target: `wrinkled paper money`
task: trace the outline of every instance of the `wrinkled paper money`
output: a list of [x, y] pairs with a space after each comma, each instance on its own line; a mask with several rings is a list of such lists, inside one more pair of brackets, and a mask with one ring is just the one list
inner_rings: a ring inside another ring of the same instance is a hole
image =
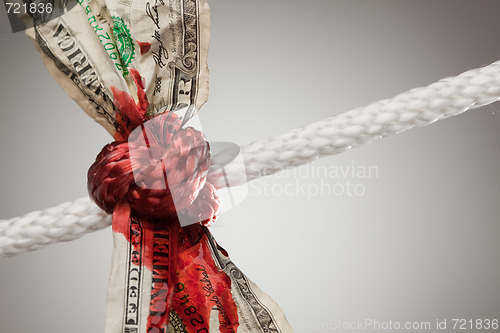
[[[26, 22], [31, 20], [35, 23], [27, 32], [41, 53], [45, 64], [52, 75], [70, 97], [80, 105], [82, 109], [113, 135], [117, 129], [116, 115], [119, 109], [115, 103], [110, 89], [111, 85], [136, 97], [135, 87], [129, 75], [130, 68], [135, 68], [141, 75], [150, 106], [148, 113], [152, 115], [171, 110], [184, 110], [186, 120], [198, 111], [208, 98], [208, 68], [206, 64], [210, 29], [210, 15], [207, 3], [203, 0], [80, 0], [77, 5], [58, 17], [37, 14], [22, 17]], [[217, 245], [207, 228], [196, 225], [181, 229], [185, 239], [176, 243], [180, 247], [177, 258], [169, 258], [170, 234], [167, 228], [147, 229], [143, 222], [131, 216], [126, 228], [113, 226], [114, 244], [111, 274], [108, 290], [106, 333], [185, 332], [291, 332], [292, 330], [278, 305], [245, 276], [232, 262], [225, 251]], [[179, 306], [169, 314], [161, 313], [164, 308], [158, 300], [168, 277], [176, 280], [176, 288], [170, 293]], [[169, 316], [169, 327], [157, 327], [155, 320], [164, 314]], [[178, 270], [173, 274], [168, 268], [174, 259]], [[209, 307], [208, 318], [201, 316], [202, 307]], [[226, 290], [217, 290], [227, 279]], [[232, 311], [231, 304], [235, 304], [236, 310]]]
[[109, 87], [113, 86], [123, 91], [136, 90], [128, 73], [130, 68], [136, 68], [144, 79], [144, 84], [151, 107], [150, 114], [183, 108], [188, 108], [189, 114], [194, 114], [208, 99], [208, 68], [206, 64], [210, 29], [210, 19], [208, 5], [203, 1], [158, 0], [142, 1], [123, 0], [117, 1], [93, 0], [82, 0], [79, 4], [64, 14], [51, 20], [44, 16], [34, 16], [35, 26], [27, 30], [27, 34], [34, 40], [50, 72], [66, 93], [78, 103], [84, 111], [114, 135], [117, 125], [115, 115], [118, 110]]

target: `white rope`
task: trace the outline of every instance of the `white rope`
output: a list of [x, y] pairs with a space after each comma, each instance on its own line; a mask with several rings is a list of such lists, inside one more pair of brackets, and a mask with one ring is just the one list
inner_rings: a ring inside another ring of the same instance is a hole
[[[425, 126], [441, 119], [456, 115], [468, 110], [492, 103], [500, 99], [500, 61], [488, 66], [468, 71], [456, 77], [443, 79], [426, 87], [413, 89], [390, 99], [383, 100], [285, 133], [272, 138], [257, 141], [242, 149], [244, 164], [236, 161], [224, 166], [225, 178], [217, 162], [225, 159], [224, 153], [215, 157], [210, 179], [217, 187], [222, 188], [229, 184], [234, 185], [266, 175], [274, 173], [288, 167], [301, 165], [321, 156], [333, 155], [389, 135], [399, 133], [415, 127]], [[72, 203], [68, 203], [43, 211], [30, 213], [22, 217], [0, 221], [0, 257], [11, 256], [38, 249], [52, 243], [76, 239], [87, 233], [109, 226], [112, 220], [86, 197]]]
[[8, 257], [39, 249], [54, 243], [73, 240], [79, 238], [85, 234], [108, 227], [111, 223], [111, 216], [109, 216], [92, 202], [89, 198], [82, 198], [73, 202], [69, 202], [41, 211], [35, 211], [20, 217], [15, 218], [8, 220], [0, 220], [0, 257]]
[[428, 125], [438, 120], [459, 114], [469, 110], [492, 103], [500, 99], [500, 60], [488, 66], [471, 70], [456, 77], [443, 79], [426, 87], [416, 88], [391, 98], [349, 111], [273, 137], [257, 141], [242, 149], [244, 164], [235, 162], [223, 167], [227, 175], [227, 180], [222, 179], [220, 171], [211, 174], [211, 181], [218, 187], [223, 187], [227, 181], [231, 184], [238, 184], [280, 171], [288, 167], [301, 165], [322, 156], [333, 155], [389, 135], [403, 132], [412, 128]]

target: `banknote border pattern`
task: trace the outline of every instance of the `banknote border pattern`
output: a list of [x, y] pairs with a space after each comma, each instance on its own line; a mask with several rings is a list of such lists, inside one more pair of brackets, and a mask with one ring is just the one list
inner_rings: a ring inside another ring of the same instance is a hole
[[[76, 73], [57, 58], [40, 32], [38, 27], [35, 23], [34, 28], [36, 41], [41, 50], [68, 79], [81, 91], [82, 95], [86, 97], [88, 101], [92, 103], [95, 107], [96, 112], [101, 116], [116, 130], [118, 127], [114, 116], [106, 110], [102, 104], [96, 101], [81, 87], [79, 77]], [[109, 104], [113, 107], [115, 114], [118, 110], [106, 93], [105, 89], [99, 80], [100, 96], [104, 99], [109, 101]], [[69, 34], [68, 28], [60, 18], [50, 21], [55, 25], [62, 24]], [[84, 52], [82, 47], [79, 44], [80, 51]], [[95, 70], [93, 65], [91, 69]]]
[[203, 227], [203, 231], [207, 237], [210, 248], [215, 257], [216, 262], [219, 267], [231, 276], [236, 283], [240, 294], [250, 307], [258, 321], [263, 332], [267, 333], [270, 332], [282, 332], [275, 320], [270, 310], [263, 304], [259, 300], [252, 291], [247, 277], [244, 274], [229, 258], [222, 257], [219, 250], [216, 241], [206, 227]]
[[[130, 224], [130, 232], [128, 244], [127, 276], [126, 297], [124, 311], [124, 318], [125, 318], [123, 330], [124, 333], [136, 333], [139, 331], [141, 315], [140, 313], [141, 295], [142, 291], [141, 286], [141, 279], [143, 279], [143, 259], [144, 235], [142, 223], [137, 219], [131, 215]], [[135, 324], [128, 322], [128, 314], [130, 314], [130, 307], [131, 303], [130, 298], [131, 292], [135, 292], [137, 294], [136, 301]], [[137, 270], [138, 281], [134, 283], [131, 274], [133, 270]], [[132, 289], [133, 285], [137, 285], [136, 289]], [[135, 225], [138, 230], [133, 230]], [[139, 239], [139, 244], [137, 244], [137, 239]], [[137, 260], [133, 259], [134, 255]]]
[[196, 99], [199, 92], [199, 82], [198, 77], [200, 73], [200, 33], [199, 29], [200, 25], [199, 18], [199, 0], [181, 0], [182, 8], [183, 50], [182, 57], [169, 62], [169, 66], [173, 72], [173, 90], [172, 107], [174, 111], [178, 108], [183, 106], [178, 104], [179, 100], [178, 96], [181, 82], [191, 81], [191, 86], [189, 103], [187, 111], [184, 117], [186, 121], [190, 119], [196, 111]]

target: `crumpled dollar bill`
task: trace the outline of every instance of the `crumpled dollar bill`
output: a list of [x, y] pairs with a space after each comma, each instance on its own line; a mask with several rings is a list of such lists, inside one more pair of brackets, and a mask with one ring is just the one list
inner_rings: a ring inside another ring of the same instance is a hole
[[[153, 115], [167, 111], [181, 110], [186, 120], [198, 111], [208, 98], [208, 75], [207, 58], [210, 30], [210, 14], [206, 0], [79, 0], [77, 5], [59, 15], [44, 13], [21, 15], [20, 19], [33, 24], [26, 31], [40, 52], [47, 68], [66, 93], [78, 103], [84, 111], [113, 135], [119, 128], [116, 118], [120, 111], [111, 91], [111, 87], [127, 92], [137, 101], [137, 91], [129, 72], [132, 67], [140, 73], [149, 103], [148, 115]], [[198, 224], [175, 230], [168, 227], [154, 226], [131, 215], [127, 225], [113, 225], [114, 244], [111, 274], [108, 290], [106, 333], [198, 332], [293, 332], [277, 304], [242, 273], [229, 258], [227, 252], [218, 245], [207, 228]], [[167, 302], [174, 305], [168, 313]], [[58, 5], [64, 9], [64, 2]]]

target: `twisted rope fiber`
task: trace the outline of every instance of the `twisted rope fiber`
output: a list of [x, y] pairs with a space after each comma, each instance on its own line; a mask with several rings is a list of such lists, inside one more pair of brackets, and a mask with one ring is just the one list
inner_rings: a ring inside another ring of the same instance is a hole
[[[302, 165], [319, 157], [338, 154], [354, 147], [369, 143], [386, 136], [403, 132], [412, 128], [425, 126], [439, 120], [460, 114], [466, 111], [492, 103], [500, 99], [500, 60], [491, 65], [471, 70], [455, 77], [443, 79], [426, 87], [416, 88], [389, 99], [382, 100], [369, 105], [352, 110], [270, 138], [257, 141], [241, 149], [245, 165], [234, 163], [224, 166], [229, 184], [241, 184], [247, 181], [278, 172], [289, 167]], [[209, 174], [209, 179], [218, 188], [224, 187], [225, 182], [220, 171]], [[212, 160], [217, 161], [219, 157], [215, 156]], [[215, 165], [214, 170], [223, 166]]]
[[[497, 101], [500, 97], [500, 61], [488, 66], [471, 70], [456, 77], [443, 79], [426, 87], [413, 89], [390, 99], [384, 100], [282, 134], [269, 139], [259, 140], [241, 149], [246, 164], [232, 163], [223, 167], [230, 184], [237, 184], [279, 171], [287, 167], [300, 165], [321, 156], [333, 155], [388, 135], [398, 133], [416, 127], [424, 126], [445, 118]], [[21, 217], [0, 221], [0, 256], [11, 256], [38, 249], [53, 243], [75, 239], [93, 231], [110, 226], [111, 218], [98, 208], [87, 197], [43, 211], [32, 212]], [[217, 164], [218, 156], [214, 156], [214, 171], [208, 174], [209, 181], [218, 188], [224, 187], [226, 183], [221, 171], [222, 164]]]
[[87, 196], [72, 202], [67, 202], [51, 208], [41, 211], [34, 211], [23, 216], [14, 218], [7, 220], [0, 220], [0, 257], [8, 257], [40, 249], [55, 243], [69, 241], [77, 239], [88, 233], [106, 228], [111, 225], [111, 216], [107, 214], [92, 202]]

